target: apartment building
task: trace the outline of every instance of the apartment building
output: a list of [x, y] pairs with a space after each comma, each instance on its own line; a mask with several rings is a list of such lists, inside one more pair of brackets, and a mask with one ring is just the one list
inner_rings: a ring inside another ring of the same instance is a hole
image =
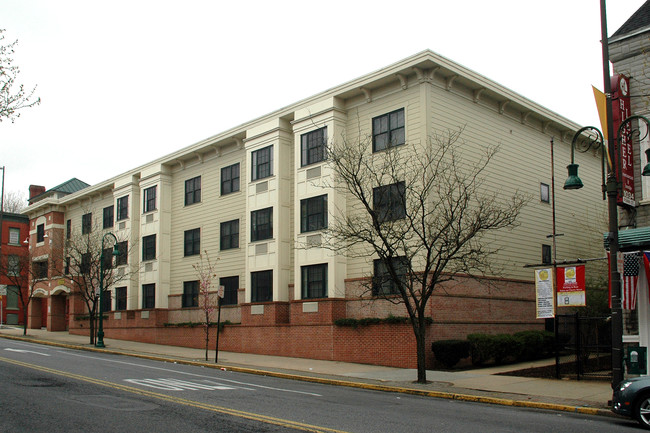
[[[115, 266], [120, 279], [110, 286], [104, 330], [106, 337], [202, 347], [202, 329], [190, 325], [203, 321], [197, 300], [198, 282], [195, 266], [203, 253], [215, 262], [217, 278], [224, 291], [221, 320], [227, 322], [219, 341], [222, 350], [412, 367], [416, 365], [414, 336], [410, 324], [384, 322], [358, 327], [343, 326], [339, 319], [406, 317], [404, 307], [365, 293], [362, 286], [377, 271], [372, 256], [350, 258], [321, 247], [333, 209], [354, 212], [350, 198], [331, 187], [334, 178], [323, 147], [326, 142], [370, 140], [379, 156], [387, 138], [396, 143], [424, 143], [437, 133], [462, 128], [466, 157], [472, 158], [477, 145], [500, 145], [500, 151], [488, 167], [487, 187], [508, 196], [519, 190], [531, 199], [520, 216], [520, 226], [490, 239], [501, 248], [495, 260], [502, 272], [477, 280], [458, 275], [455, 283], [437, 293], [428, 305], [431, 319], [428, 339], [462, 338], [470, 332], [511, 332], [545, 326], [535, 318], [534, 273], [523, 265], [549, 261], [552, 227], [551, 139], [555, 148], [555, 170], [562, 169], [570, 160], [570, 142], [579, 125], [454, 62], [428, 50], [228, 130], [95, 185], [56, 197], [46, 191], [32, 197], [26, 213], [30, 218], [30, 246], [38, 257], [55, 256], [54, 248], [79, 233], [115, 234], [121, 253]], [[602, 256], [600, 156], [590, 153], [577, 156], [585, 186], [580, 193], [555, 192], [557, 224], [564, 236], [557, 239], [557, 259], [570, 259]], [[31, 326], [41, 326], [36, 318], [47, 307], [47, 328], [82, 334], [88, 332], [87, 311], [72, 289], [62, 258], [39, 282], [43, 291], [42, 304], [34, 303]]]
[[25, 270], [20, 267], [20, 259], [25, 256], [28, 246], [24, 242], [28, 236], [29, 218], [25, 215], [5, 212], [1, 214], [0, 223], [1, 234], [0, 239], [0, 286], [4, 294], [0, 294], [0, 302], [1, 306], [0, 323], [12, 325], [23, 325], [24, 317], [21, 299], [27, 289], [25, 285]]

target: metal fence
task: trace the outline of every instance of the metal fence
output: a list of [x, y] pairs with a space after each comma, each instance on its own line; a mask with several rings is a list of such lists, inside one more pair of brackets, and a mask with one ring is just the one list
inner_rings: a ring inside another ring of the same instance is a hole
[[609, 317], [584, 317], [577, 314], [570, 315], [557, 315], [555, 319], [556, 351], [556, 378], [569, 377], [577, 379], [592, 379], [605, 380], [611, 378], [611, 355], [612, 347], [611, 321]]

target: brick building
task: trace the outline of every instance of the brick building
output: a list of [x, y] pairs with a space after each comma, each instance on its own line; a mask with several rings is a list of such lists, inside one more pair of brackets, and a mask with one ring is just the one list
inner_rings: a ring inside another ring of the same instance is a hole
[[2, 297], [2, 314], [1, 323], [12, 325], [20, 325], [24, 324], [24, 317], [20, 297], [27, 289], [26, 285], [21, 285], [21, 280], [26, 282], [25, 278], [13, 278], [18, 273], [23, 272], [18, 264], [20, 258], [25, 256], [27, 251], [27, 244], [23, 242], [28, 238], [29, 228], [29, 218], [25, 215], [4, 212], [0, 221], [2, 222], [1, 226], [0, 247], [0, 285], [6, 286], [6, 295]]
[[[437, 133], [464, 127], [464, 141], [481, 145], [500, 143], [501, 151], [488, 168], [487, 187], [508, 196], [518, 190], [532, 198], [522, 213], [519, 227], [492, 240], [502, 249], [495, 259], [504, 272], [479, 281], [459, 275], [454, 284], [437, 293], [429, 303], [429, 339], [462, 338], [470, 332], [509, 332], [545, 326], [536, 318], [533, 273], [522, 266], [547, 258], [552, 221], [549, 189], [551, 185], [550, 141], [554, 138], [556, 159], [562, 165], [569, 160], [571, 139], [579, 125], [470, 70], [432, 52], [426, 51], [221, 133], [105, 181], [63, 195], [45, 191], [30, 195], [30, 245], [38, 258], [56, 257], [55, 248], [82, 234], [115, 235], [122, 253], [114, 271], [118, 277], [109, 287], [105, 328], [106, 337], [201, 347], [203, 329], [187, 325], [202, 321], [197, 301], [197, 275], [193, 267], [204, 250], [216, 263], [216, 272], [225, 290], [222, 321], [228, 321], [219, 342], [222, 350], [415, 367], [415, 341], [409, 324], [385, 322], [356, 328], [342, 325], [341, 319], [406, 317], [405, 307], [368, 295], [362, 287], [377, 271], [372, 256], [352, 258], [332, 253], [321, 245], [332, 211], [350, 206], [346, 196], [329, 186], [333, 176], [322, 149], [325, 141], [370, 139], [381, 158], [380, 137], [387, 133], [400, 143], [424, 143]], [[603, 208], [599, 190], [600, 157], [587, 153], [578, 161], [586, 187], [580, 194], [556, 193], [558, 227], [566, 234], [558, 242], [558, 259], [602, 256], [602, 241], [597, 228]], [[44, 299], [49, 299], [47, 329], [83, 334], [88, 332], [87, 312], [72, 288], [65, 264], [71, 254], [66, 254], [44, 271], [41, 287]], [[41, 307], [34, 303], [30, 326], [40, 326]], [[476, 148], [468, 144], [465, 156], [470, 157]]]

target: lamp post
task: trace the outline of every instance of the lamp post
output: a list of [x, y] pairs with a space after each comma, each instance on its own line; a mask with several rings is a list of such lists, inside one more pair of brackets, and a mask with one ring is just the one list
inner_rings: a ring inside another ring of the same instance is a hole
[[[621, 295], [621, 280], [617, 265], [617, 256], [619, 251], [618, 236], [618, 216], [617, 199], [621, 186], [614, 167], [614, 162], [618, 162], [618, 171], [622, 177], [621, 164], [620, 145], [616, 147], [616, 140], [621, 140], [633, 121], [645, 122], [646, 136], [650, 130], [650, 122], [644, 116], [630, 116], [621, 123], [615, 136], [608, 134], [608, 149], [604, 148], [603, 134], [595, 127], [588, 126], [577, 131], [573, 138], [571, 148], [571, 163], [567, 166], [568, 176], [563, 189], [579, 189], [584, 186], [578, 175], [578, 166], [575, 162], [575, 153], [576, 145], [582, 137], [582, 151], [586, 153], [588, 149], [601, 147], [603, 192], [603, 199], [608, 198], [608, 238], [610, 254], [609, 273], [611, 288], [612, 354], [612, 388], [616, 387], [624, 378], [623, 371], [623, 344], [622, 340], [623, 326]], [[611, 112], [611, 99], [608, 95], [608, 103], [610, 107], [608, 118], [608, 130], [612, 131]], [[641, 172], [644, 177], [650, 175], [650, 161]], [[626, 138], [636, 135], [638, 130], [627, 132]], [[607, 171], [605, 174], [605, 156], [607, 150]], [[650, 158], [650, 150], [646, 152]]]
[[105, 254], [104, 243], [107, 237], [112, 237], [114, 242], [111, 258], [111, 262], [113, 257], [119, 256], [118, 241], [115, 235], [109, 232], [102, 237], [100, 263], [100, 270], [99, 305], [99, 323], [96, 342], [94, 346], [102, 348], [105, 347], [103, 339], [104, 338], [103, 325], [103, 312], [104, 272], [104, 252]]

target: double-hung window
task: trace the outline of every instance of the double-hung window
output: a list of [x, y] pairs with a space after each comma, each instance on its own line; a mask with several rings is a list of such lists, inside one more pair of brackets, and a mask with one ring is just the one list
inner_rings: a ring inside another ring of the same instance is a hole
[[[398, 284], [391, 276], [388, 266], [381, 259], [376, 259], [374, 262], [374, 274], [372, 290], [372, 294], [375, 296], [380, 296], [397, 294], [399, 293]], [[402, 257], [397, 257], [390, 260], [399, 281], [404, 282], [407, 270], [407, 265], [406, 258]]]
[[20, 245], [20, 228], [13, 227], [9, 227], [9, 244], [14, 245]]
[[223, 250], [231, 249], [239, 247], [239, 220], [238, 219], [229, 221], [220, 224], [220, 249]]
[[252, 172], [251, 181], [253, 181], [269, 177], [273, 175], [273, 145], [254, 151], [251, 154], [252, 162], [251, 160]]
[[393, 184], [377, 187], [373, 189], [373, 208], [379, 222], [391, 221], [403, 218], [406, 216], [405, 182], [399, 182]]
[[199, 281], [185, 281], [183, 285], [182, 308], [197, 307], [199, 303], [198, 301], [199, 293]]
[[92, 229], [92, 213], [88, 213], [83, 215], [82, 216], [82, 234], [87, 234], [91, 233]]
[[184, 256], [189, 256], [196, 255], [200, 254], [200, 228], [184, 231]]
[[319, 264], [317, 265], [301, 266], [301, 285], [302, 299], [306, 299], [323, 298], [327, 297], [327, 282], [328, 264]]
[[239, 277], [237, 276], [233, 276], [229, 277], [224, 277], [220, 278], [219, 284], [224, 287], [224, 297], [221, 301], [221, 305], [237, 305], [238, 301]]
[[128, 263], [128, 241], [122, 241], [117, 243], [117, 247], [119, 254], [116, 258], [115, 261], [116, 266], [120, 266], [125, 265]]
[[116, 290], [116, 310], [120, 311], [121, 310], [126, 310], [127, 308], [127, 287], [117, 287]]
[[229, 194], [240, 190], [240, 165], [241, 164], [237, 163], [226, 167], [221, 168], [221, 195]]
[[373, 152], [381, 151], [389, 147], [401, 145], [405, 144], [405, 135], [404, 108], [373, 118], [372, 122]]
[[251, 241], [256, 241], [273, 238], [273, 207], [267, 208], [251, 212]]
[[153, 260], [156, 258], [156, 235], [155, 234], [151, 235], [145, 236], [142, 239], [142, 261]]
[[319, 230], [327, 227], [328, 222], [327, 215], [327, 194], [319, 196], [301, 200], [301, 233]]
[[267, 271], [251, 272], [251, 302], [267, 302], [272, 301], [273, 293], [273, 273], [272, 269]]
[[144, 213], [150, 212], [156, 210], [156, 204], [157, 186], [152, 186], [144, 190], [143, 207]]
[[112, 309], [112, 291], [110, 290], [105, 289], [103, 292], [102, 297], [102, 308], [103, 312], [110, 312]]
[[198, 176], [191, 179], [185, 181], [185, 197], [184, 204], [187, 206], [201, 201], [201, 176]]
[[151, 309], [155, 308], [155, 283], [148, 284], [142, 284], [142, 309]]
[[114, 224], [114, 207], [112, 204], [111, 206], [105, 207], [103, 210], [103, 229], [113, 228]]
[[129, 196], [127, 195], [128, 196], [121, 197], [117, 199], [117, 221], [120, 221], [128, 218], [128, 200]]
[[44, 242], [45, 236], [44, 238], [45, 233], [44, 228], [44, 224], [39, 224], [37, 227], [37, 233], [36, 235], [37, 239], [37, 243], [39, 243]]
[[301, 166], [304, 166], [316, 163], [322, 161], [326, 158], [326, 127], [324, 127], [301, 135]]

